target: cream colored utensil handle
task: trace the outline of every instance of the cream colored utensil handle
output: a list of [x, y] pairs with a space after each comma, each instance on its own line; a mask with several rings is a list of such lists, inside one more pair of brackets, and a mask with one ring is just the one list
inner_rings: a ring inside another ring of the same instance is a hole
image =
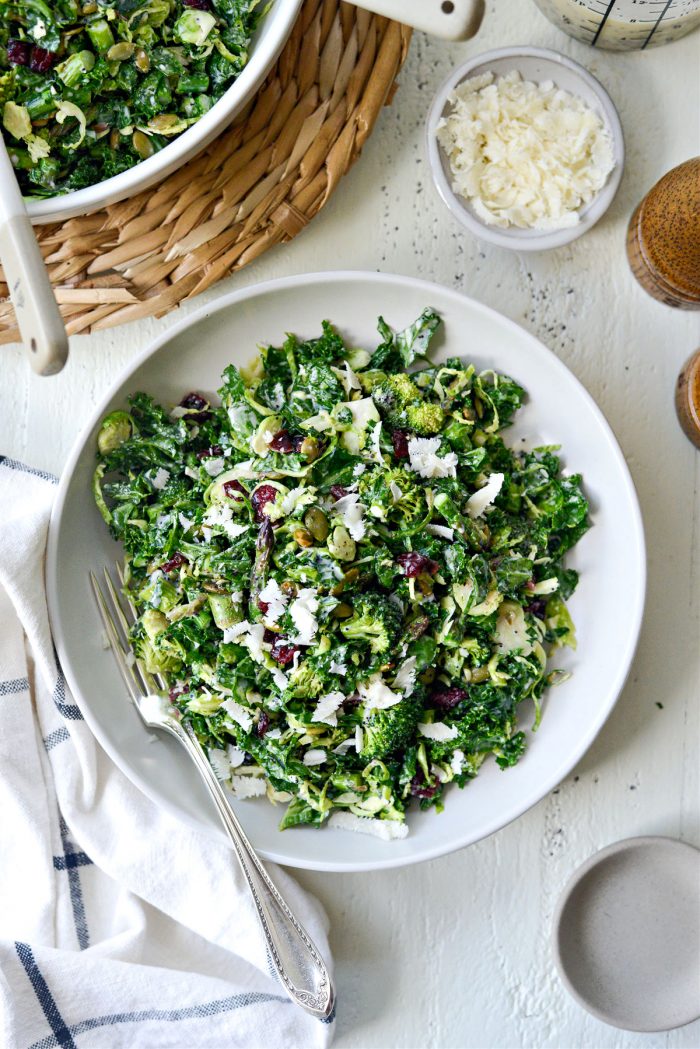
[[0, 257], [22, 340], [27, 350], [33, 371], [45, 376], [57, 373], [64, 367], [68, 353], [68, 340], [43, 259], [3, 140], [0, 134]]
[[481, 23], [484, 13], [484, 0], [354, 0], [356, 6], [396, 20], [442, 38], [456, 40], [466, 40], [475, 35]]

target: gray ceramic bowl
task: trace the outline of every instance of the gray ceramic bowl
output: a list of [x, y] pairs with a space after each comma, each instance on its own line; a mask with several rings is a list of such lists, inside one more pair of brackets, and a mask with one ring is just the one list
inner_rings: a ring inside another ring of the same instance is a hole
[[686, 843], [666, 837], [637, 837], [614, 843], [593, 856], [574, 872], [559, 901], [553, 923], [553, 953], [561, 979], [576, 1001], [600, 1020], [625, 1030], [645, 1032], [665, 1031], [688, 1024], [700, 1016], [700, 851]]
[[[618, 114], [612, 101], [602, 85], [582, 66], [553, 50], [523, 46], [493, 50], [474, 57], [453, 72], [439, 90], [430, 111], [427, 124], [427, 149], [434, 182], [441, 197], [456, 219], [475, 236], [498, 246], [520, 251], [540, 251], [562, 246], [583, 235], [604, 215], [615, 196], [622, 176], [624, 164], [624, 138]], [[478, 217], [468, 201], [453, 190], [449, 162], [437, 139], [437, 128], [440, 120], [449, 107], [449, 97], [457, 86], [467, 79], [487, 73], [504, 75], [517, 69], [524, 79], [537, 83], [549, 79], [557, 86], [579, 97], [600, 116], [612, 139], [615, 166], [603, 188], [580, 212], [580, 221], [576, 226], [554, 231], [543, 231], [489, 226]]]

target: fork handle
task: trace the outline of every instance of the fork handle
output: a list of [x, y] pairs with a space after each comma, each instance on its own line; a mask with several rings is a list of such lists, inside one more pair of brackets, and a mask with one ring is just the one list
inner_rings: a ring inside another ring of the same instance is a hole
[[192, 729], [172, 716], [158, 721], [158, 726], [177, 738], [188, 753], [198, 771], [215, 805], [238, 858], [252, 896], [267, 944], [272, 963], [289, 997], [298, 1005], [317, 1018], [327, 1019], [333, 1011], [335, 994], [332, 979], [318, 950], [306, 931], [294, 915], [268, 874], [248, 840], [229, 802], [225, 793]]

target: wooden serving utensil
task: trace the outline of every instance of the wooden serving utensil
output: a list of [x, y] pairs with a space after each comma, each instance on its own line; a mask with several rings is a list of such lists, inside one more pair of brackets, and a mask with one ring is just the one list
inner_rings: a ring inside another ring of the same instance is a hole
[[68, 339], [38, 243], [35, 237], [3, 138], [0, 133], [0, 256], [20, 332], [33, 370], [43, 376], [55, 374], [63, 368], [68, 354]]

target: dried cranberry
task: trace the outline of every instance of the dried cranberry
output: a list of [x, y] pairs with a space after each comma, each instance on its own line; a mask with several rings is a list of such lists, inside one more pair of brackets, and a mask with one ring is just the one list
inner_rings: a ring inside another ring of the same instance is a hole
[[284, 454], [288, 454], [294, 451], [294, 442], [287, 430], [278, 430], [273, 436], [268, 446], [273, 450]]
[[422, 798], [432, 798], [437, 792], [439, 788], [438, 784], [432, 786], [426, 783], [422, 771], [414, 777], [411, 783], [411, 795]]
[[7, 46], [7, 56], [8, 62], [12, 65], [19, 65], [26, 66], [30, 64], [31, 50], [31, 46], [28, 42], [15, 39], [9, 39]]
[[267, 503], [275, 501], [277, 494], [277, 490], [272, 486], [268, 484], [263, 484], [256, 489], [251, 498], [251, 504], [252, 504], [256, 521], [261, 522], [266, 515], [262, 512]]
[[161, 566], [163, 572], [168, 573], [173, 570], [189, 563], [187, 558], [179, 552], [177, 552]]
[[265, 628], [263, 636], [263, 642], [272, 644], [277, 640], [278, 634], [274, 631], [268, 628]]
[[404, 571], [407, 578], [415, 578], [421, 574], [427, 572], [433, 576], [439, 571], [439, 564], [427, 556], [414, 551], [402, 554], [397, 557], [397, 562]]
[[435, 706], [444, 710], [450, 710], [466, 698], [468, 694], [466, 690], [456, 687], [444, 690], [438, 690], [431, 693], [430, 698], [430, 702]]
[[208, 401], [199, 394], [195, 392], [191, 392], [183, 398], [180, 403], [180, 406], [186, 409], [190, 409], [200, 411], [208, 407]]
[[341, 485], [336, 485], [330, 486], [330, 491], [334, 499], [338, 500], [348, 495], [347, 489]]
[[304, 435], [294, 435], [292, 439], [293, 448], [295, 453], [299, 453], [303, 444], [306, 439]]
[[295, 655], [299, 650], [298, 646], [291, 644], [286, 644], [282, 638], [278, 637], [274, 643], [271, 652], [272, 657], [279, 663], [284, 666], [288, 665], [293, 662]]
[[261, 711], [259, 719], [255, 727], [255, 730], [258, 737], [263, 737], [270, 726], [270, 720], [269, 716], [265, 711]]
[[182, 695], [187, 693], [188, 689], [186, 685], [175, 685], [170, 688], [169, 693], [169, 698], [171, 703], [175, 703]]
[[409, 457], [408, 444], [408, 435], [405, 431], [397, 430], [392, 431], [392, 440], [395, 458], [403, 459]]
[[269, 611], [269, 603], [265, 601], [258, 599], [257, 601], [257, 605], [260, 611], [266, 616]]
[[225, 495], [230, 498], [235, 498], [241, 493], [244, 497], [247, 493], [238, 480], [231, 480], [223, 483], [222, 488]]
[[55, 55], [51, 52], [34, 44], [31, 50], [29, 68], [36, 73], [43, 73], [48, 72], [51, 68], [55, 59]]
[[210, 3], [206, 0], [182, 0], [183, 6], [192, 8], [200, 10], [210, 10]]
[[535, 599], [526, 607], [526, 611], [540, 619], [545, 619], [546, 603], [543, 599]]
[[197, 459], [200, 460], [223, 455], [223, 448], [219, 445], [215, 445], [197, 452]]

